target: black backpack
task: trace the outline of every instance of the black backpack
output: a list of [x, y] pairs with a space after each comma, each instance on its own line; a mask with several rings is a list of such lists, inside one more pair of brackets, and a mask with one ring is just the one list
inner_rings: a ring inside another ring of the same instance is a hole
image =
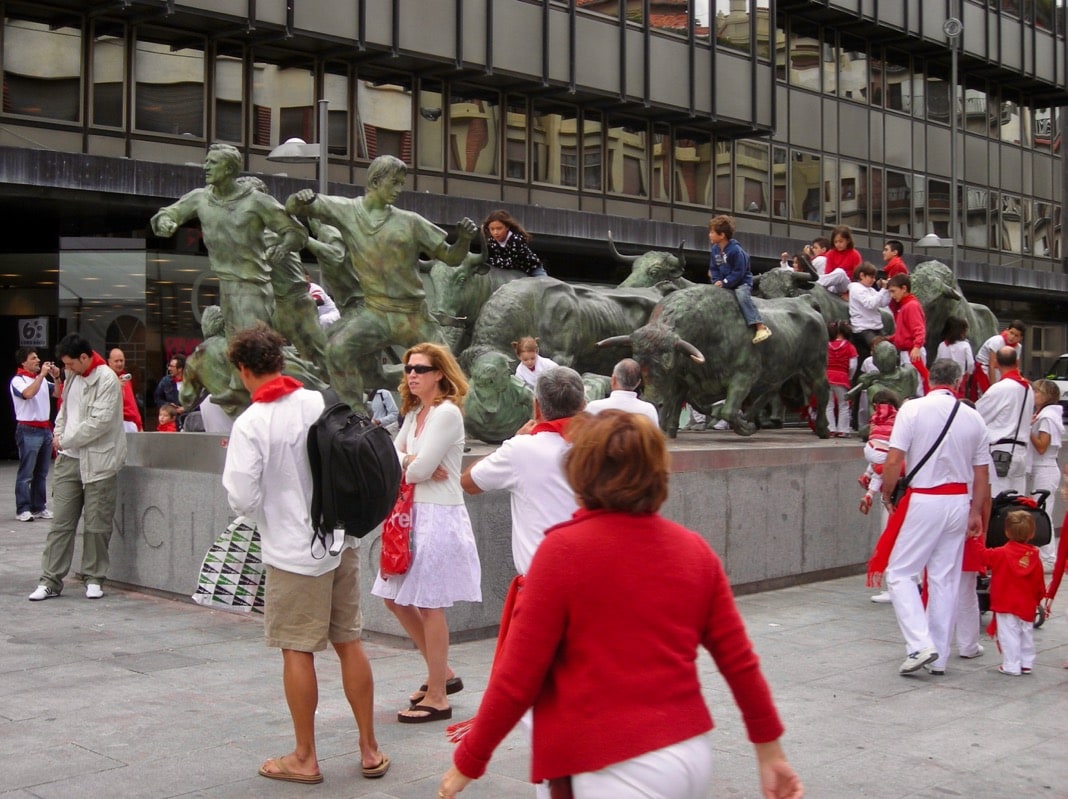
[[[313, 481], [311, 516], [314, 532], [313, 547], [316, 540], [326, 549], [326, 540], [338, 528], [344, 528], [346, 534], [362, 539], [387, 517], [397, 498], [401, 477], [401, 468], [392, 439], [387, 431], [341, 401], [331, 388], [323, 392], [325, 404], [322, 414], [310, 427], [307, 442]], [[334, 540], [331, 552], [339, 550], [342, 542]]]

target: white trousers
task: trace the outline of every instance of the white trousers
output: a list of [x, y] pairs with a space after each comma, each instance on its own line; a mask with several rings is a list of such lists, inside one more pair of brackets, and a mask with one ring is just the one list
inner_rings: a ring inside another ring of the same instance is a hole
[[[844, 433], [848, 434], [851, 430], [851, 407], [846, 395], [849, 389], [845, 386], [835, 385], [830, 385], [830, 394], [826, 408], [826, 416], [831, 433]], [[835, 411], [835, 403], [837, 403], [837, 415]]]
[[1025, 621], [1014, 614], [996, 613], [997, 638], [1002, 654], [1002, 670], [1014, 674], [1020, 674], [1022, 668], [1033, 669], [1035, 654], [1033, 635], [1033, 621]]
[[[943, 495], [911, 494], [907, 513], [888, 563], [885, 579], [897, 620], [905, 641], [907, 654], [933, 647], [940, 655], [931, 667], [944, 669], [948, 656], [952, 626], [955, 620], [964, 544], [970, 501], [967, 494]], [[926, 610], [911, 578], [921, 573], [927, 569], [928, 601]]]
[[707, 799], [712, 773], [712, 749], [710, 733], [705, 733], [685, 741], [614, 764], [598, 771], [578, 774], [572, 777], [572, 786], [575, 799]]
[[1026, 448], [1017, 446], [1013, 452], [1013, 459], [1006, 477], [998, 477], [992, 462], [989, 468], [991, 491], [991, 498], [995, 499], [1001, 492], [1010, 490], [1023, 495], [1026, 491]]
[[957, 609], [955, 619], [955, 637], [958, 653], [965, 657], [971, 657], [977, 654], [980, 644], [980, 637], [981, 617], [977, 593], [977, 573], [965, 571], [961, 576], [958, 591]]
[[[1032, 492], [1045, 489], [1051, 492], [1046, 501], [1046, 510], [1052, 521], [1054, 528], [1061, 518], [1055, 512], [1055, 506], [1061, 480], [1061, 472], [1057, 465], [1041, 464], [1033, 467], [1031, 481]], [[1055, 559], [1057, 549], [1056, 536], [1052, 536], [1049, 544], [1040, 547], [1040, 554], [1044, 559]]]

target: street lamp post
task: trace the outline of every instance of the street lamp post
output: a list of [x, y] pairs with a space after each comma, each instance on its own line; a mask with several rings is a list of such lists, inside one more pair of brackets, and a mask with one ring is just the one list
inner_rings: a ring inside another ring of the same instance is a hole
[[951, 51], [950, 110], [950, 181], [951, 185], [949, 234], [950, 244], [950, 267], [955, 275], [957, 264], [958, 187], [958, 159], [957, 154], [958, 132], [958, 45], [960, 36], [963, 30], [963, 25], [959, 17], [953, 16], [946, 20], [943, 26], [943, 31], [949, 40]]
[[282, 163], [311, 163], [318, 162], [318, 194], [327, 194], [328, 182], [328, 117], [329, 101], [321, 98], [318, 102], [319, 120], [319, 143], [307, 143], [298, 138], [292, 138], [272, 150], [267, 156], [267, 160]]

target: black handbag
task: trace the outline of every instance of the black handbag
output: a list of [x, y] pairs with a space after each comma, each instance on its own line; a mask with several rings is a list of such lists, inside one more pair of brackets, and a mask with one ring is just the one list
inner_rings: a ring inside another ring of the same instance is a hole
[[898, 480], [891, 494], [890, 503], [892, 507], [896, 507], [903, 497], [911, 481], [919, 470], [929, 459], [938, 448], [943, 440], [960, 406], [961, 401], [957, 400], [944, 426], [937, 439], [918, 464], [903, 477]]

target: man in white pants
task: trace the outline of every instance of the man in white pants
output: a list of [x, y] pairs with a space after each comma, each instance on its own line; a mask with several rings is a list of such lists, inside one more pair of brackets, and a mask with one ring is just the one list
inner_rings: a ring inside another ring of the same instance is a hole
[[[885, 570], [885, 579], [900, 628], [905, 639], [907, 656], [898, 671], [907, 675], [927, 666], [932, 673], [944, 673], [956, 609], [965, 537], [982, 535], [982, 512], [989, 498], [988, 466], [990, 459], [986, 426], [977, 412], [961, 403], [942, 441], [912, 479], [904, 499], [895, 510], [889, 525], [901, 524]], [[939, 359], [930, 370], [930, 391], [923, 397], [905, 402], [896, 417], [884, 470], [883, 498], [888, 502], [902, 473], [903, 462], [915, 468], [932, 449], [958, 401], [954, 393], [959, 387], [962, 375], [959, 365], [947, 359]], [[913, 576], [927, 569], [928, 599], [926, 611], [914, 585]]]

